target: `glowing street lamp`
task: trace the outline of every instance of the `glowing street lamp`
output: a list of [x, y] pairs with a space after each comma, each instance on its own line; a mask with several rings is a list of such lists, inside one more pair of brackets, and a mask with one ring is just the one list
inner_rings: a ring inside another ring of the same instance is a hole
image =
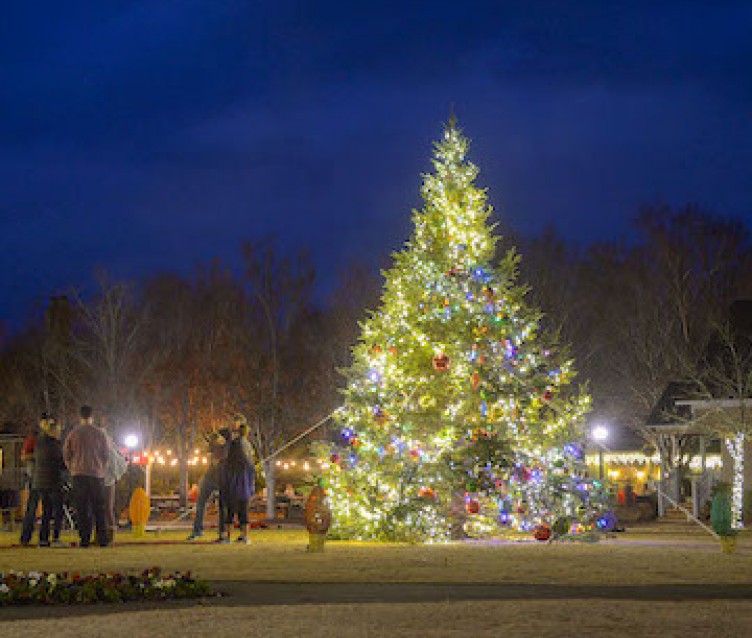
[[[134, 451], [139, 447], [140, 441], [139, 435], [135, 433], [130, 433], [125, 436], [123, 440], [124, 443], [129, 452], [129, 463], [131, 464], [135, 462]], [[133, 475], [132, 468], [128, 466], [127, 478], [128, 476], [128, 490], [131, 494], [133, 490]], [[150, 493], [150, 475], [147, 461], [147, 467], [145, 480], [147, 495]]]

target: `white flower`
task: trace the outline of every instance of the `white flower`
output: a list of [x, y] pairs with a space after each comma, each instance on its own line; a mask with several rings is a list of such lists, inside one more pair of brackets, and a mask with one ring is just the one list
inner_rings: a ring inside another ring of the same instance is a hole
[[164, 587], [173, 587], [176, 585], [176, 581], [173, 579], [169, 579], [164, 581]]
[[54, 587], [57, 583], [57, 575], [54, 573], [48, 575], [47, 580], [48, 584], [49, 584]]
[[162, 589], [164, 586], [164, 582], [161, 580], [157, 580], [159, 581], [154, 581], [153, 586], [156, 588]]
[[3, 583], [1, 584], [0, 585], [0, 593], [5, 594], [7, 594], [10, 590], [10, 589], [7, 584]]
[[28, 574], [28, 578], [31, 579], [39, 580], [41, 577], [41, 573], [34, 571], [30, 571]]
[[36, 579], [32, 579], [29, 579], [29, 586], [32, 587], [36, 587], [39, 581]]

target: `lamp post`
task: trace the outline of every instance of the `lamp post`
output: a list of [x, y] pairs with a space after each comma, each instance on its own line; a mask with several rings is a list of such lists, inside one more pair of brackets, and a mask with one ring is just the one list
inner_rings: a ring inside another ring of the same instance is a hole
[[593, 439], [598, 447], [599, 457], [599, 477], [602, 482], [605, 476], [604, 459], [604, 451], [605, 447], [603, 442], [609, 437], [609, 431], [604, 425], [597, 425], [592, 429], [591, 434], [592, 439]]
[[128, 472], [128, 490], [129, 496], [133, 491], [133, 485], [132, 487], [133, 476], [131, 467], [132, 465], [134, 452], [139, 445], [140, 440], [138, 435], [134, 433], [130, 433], [125, 436], [123, 440], [126, 448], [128, 449], [129, 456], [128, 460], [129, 464], [127, 472]]

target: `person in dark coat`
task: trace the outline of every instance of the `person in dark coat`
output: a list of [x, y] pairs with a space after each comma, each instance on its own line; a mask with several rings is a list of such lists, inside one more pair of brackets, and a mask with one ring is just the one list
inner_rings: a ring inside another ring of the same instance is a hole
[[[222, 433], [216, 432], [210, 435], [208, 439], [210, 451], [209, 467], [199, 481], [199, 493], [197, 498], [195, 516], [192, 531], [188, 538], [189, 541], [197, 539], [203, 536], [204, 521], [208, 502], [219, 489], [220, 475], [220, 463], [227, 440]], [[225, 431], [225, 435], [229, 438], [229, 431]]]
[[218, 433], [218, 440], [214, 441], [218, 443], [221, 438], [222, 445], [216, 445], [213, 449], [213, 454], [217, 464], [216, 476], [217, 484], [217, 489], [219, 493], [218, 512], [218, 537], [217, 542], [221, 543], [225, 542], [229, 542], [229, 533], [226, 534], [227, 521], [228, 517], [227, 509], [222, 488], [224, 478], [226, 462], [229, 448], [232, 441], [233, 431], [229, 428], [221, 428]]
[[[61, 426], [48, 416], [41, 425], [41, 431], [35, 446], [35, 460], [31, 488], [42, 502], [42, 516], [39, 534], [39, 547], [64, 547], [60, 539], [63, 516], [63, 487], [65, 467], [61, 440]], [[34, 521], [25, 519], [21, 539], [23, 545], [29, 545], [33, 531]], [[49, 538], [51, 522], [53, 529], [53, 540], [51, 544]]]
[[[227, 447], [226, 459], [222, 465], [220, 475], [220, 501], [224, 516], [220, 528], [220, 542], [229, 542], [230, 529], [236, 517], [240, 526], [241, 535], [237, 538], [237, 542], [249, 543], [248, 529], [248, 512], [249, 502], [255, 491], [255, 468], [252, 447], [248, 439], [248, 425], [242, 422], [233, 434], [232, 440]], [[225, 525], [227, 530], [225, 535]]]
[[21, 460], [24, 464], [24, 488], [28, 493], [26, 501], [22, 529], [27, 530], [28, 534], [22, 532], [21, 543], [24, 546], [28, 546], [30, 541], [37, 515], [37, 511], [41, 496], [38, 491], [34, 490], [32, 485], [34, 470], [34, 453], [37, 440], [40, 431], [43, 431], [46, 426], [47, 420], [51, 418], [47, 413], [42, 413], [39, 422], [38, 429], [36, 429], [24, 439], [21, 451]]

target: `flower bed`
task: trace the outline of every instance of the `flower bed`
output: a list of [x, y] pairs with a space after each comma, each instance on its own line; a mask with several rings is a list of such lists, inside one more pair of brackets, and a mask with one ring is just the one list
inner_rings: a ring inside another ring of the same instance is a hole
[[31, 571], [27, 573], [19, 572], [0, 573], [0, 606], [9, 605], [41, 604], [45, 605], [67, 604], [119, 603], [133, 601], [152, 601], [196, 598], [213, 594], [208, 583], [193, 578], [190, 572], [163, 574], [159, 568], [151, 568], [138, 575], [113, 573], [81, 576], [78, 572], [51, 573]]

